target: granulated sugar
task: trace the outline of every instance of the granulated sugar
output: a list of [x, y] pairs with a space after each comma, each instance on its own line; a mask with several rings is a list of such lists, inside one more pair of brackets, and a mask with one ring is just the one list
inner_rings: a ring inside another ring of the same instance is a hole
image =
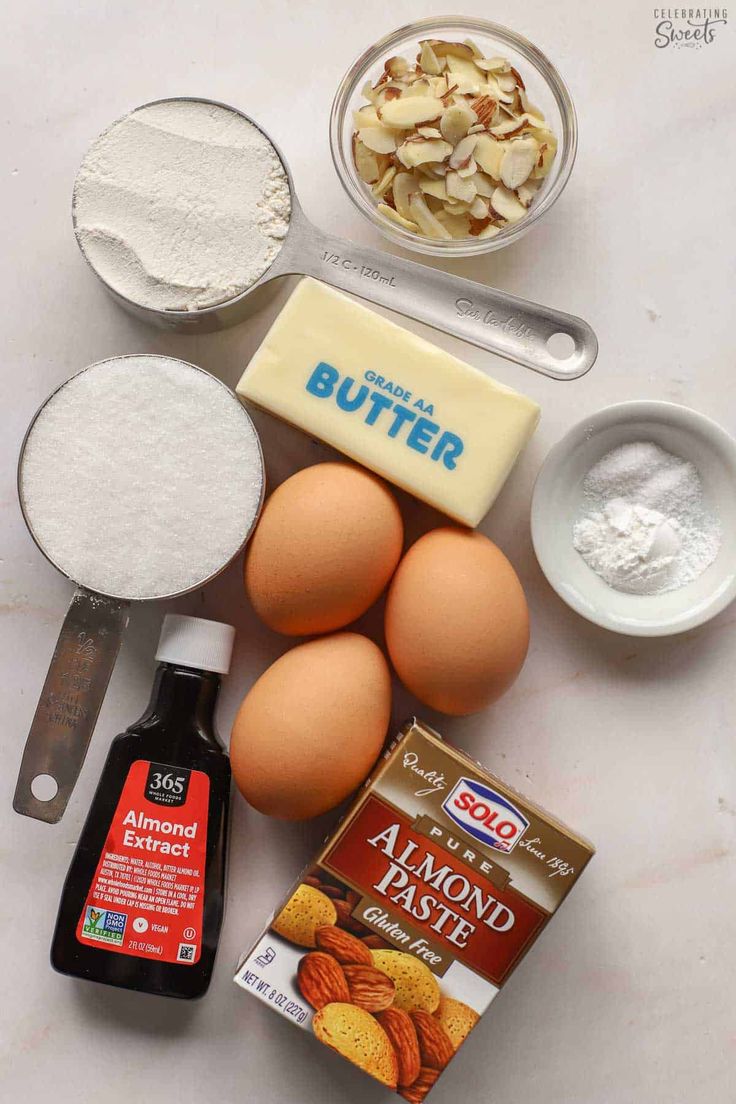
[[289, 226], [290, 196], [287, 176], [275, 149], [261, 131], [238, 113], [218, 105], [191, 100], [172, 100], [141, 107], [109, 127], [90, 148], [76, 178], [73, 206], [77, 239], [88, 261], [109, 286], [131, 301], [149, 308], [175, 310], [196, 309], [229, 300], [252, 286], [268, 269], [279, 252]]
[[610, 451], [591, 468], [583, 483], [585, 513], [575, 522], [572, 542], [588, 564], [613, 588], [629, 593], [654, 594], [678, 589], [697, 578], [714, 560], [722, 543], [720, 521], [705, 507], [700, 476], [693, 464], [667, 452], [652, 442], [631, 442]]
[[237, 551], [252, 526], [260, 505], [263, 475], [259, 442], [251, 421], [232, 393], [209, 375], [180, 361], [154, 356], [132, 356], [101, 362], [72, 378], [45, 405], [30, 431], [21, 466], [21, 493], [26, 515], [36, 538], [52, 560], [71, 578], [91, 589], [126, 598], [164, 596], [196, 586], [222, 567]]

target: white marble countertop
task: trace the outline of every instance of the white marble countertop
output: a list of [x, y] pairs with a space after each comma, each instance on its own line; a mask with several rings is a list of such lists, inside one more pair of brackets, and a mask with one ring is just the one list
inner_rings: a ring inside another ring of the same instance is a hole
[[[734, 608], [700, 630], [666, 640], [633, 640], [597, 630], [567, 609], [544, 583], [530, 547], [528, 510], [533, 478], [548, 449], [575, 420], [605, 404], [630, 398], [663, 398], [692, 405], [736, 431], [732, 332], [734, 156], [724, 115], [732, 93], [734, 26], [720, 27], [714, 42], [697, 50], [655, 49], [653, 9], [633, 1], [555, 5], [527, 0], [501, 10], [470, 0], [463, 10], [510, 23], [549, 53], [571, 86], [581, 121], [580, 156], [567, 191], [541, 225], [518, 244], [482, 262], [453, 265], [455, 270], [590, 319], [600, 337], [600, 359], [587, 378], [569, 385], [549, 381], [418, 326], [413, 328], [542, 402], [543, 423], [483, 527], [515, 563], [529, 596], [534, 630], [528, 662], [512, 691], [491, 710], [460, 722], [427, 717], [460, 745], [597, 842], [598, 855], [561, 913], [517, 972], [430, 1100], [438, 1104], [463, 1097], [541, 1104], [707, 1104], [729, 1100], [736, 1057], [734, 902], [736, 890], [736, 754], [734, 750]], [[78, 254], [70, 226], [70, 193], [76, 167], [89, 141], [110, 121], [138, 103], [168, 95], [202, 95], [239, 105], [262, 121], [287, 153], [306, 213], [327, 230], [381, 246], [342, 194], [329, 160], [326, 121], [334, 88], [347, 63], [381, 34], [417, 15], [445, 9], [437, 0], [337, 4], [335, 0], [199, 3], [131, 0], [116, 5], [28, 0], [4, 14], [2, 99], [6, 154], [0, 180], [5, 218], [2, 350], [2, 668], [6, 685], [0, 701], [3, 997], [0, 1014], [0, 1098], [31, 1103], [148, 1100], [171, 1104], [389, 1099], [378, 1087], [230, 984], [234, 964], [332, 820], [299, 825], [270, 822], [235, 800], [228, 909], [214, 981], [206, 1000], [189, 1007], [73, 981], [51, 972], [47, 953], [61, 884], [111, 737], [138, 716], [147, 698], [162, 607], [136, 608], [78, 787], [63, 821], [54, 828], [14, 815], [11, 800], [21, 750], [71, 587], [42, 560], [22, 525], [16, 501], [14, 464], [25, 427], [43, 397], [74, 370], [109, 355], [150, 351], [183, 356], [234, 383], [284, 295], [281, 288], [246, 326], [202, 338], [162, 335], [127, 317], [102, 293]], [[219, 719], [225, 735], [243, 692], [284, 644], [254, 622], [235, 567], [204, 592], [176, 603], [177, 610], [236, 621], [239, 632], [234, 668], [222, 696]], [[272, 481], [328, 453], [300, 435], [262, 420]], [[405, 499], [412, 536], [435, 519]], [[398, 688], [395, 723], [416, 705]]]

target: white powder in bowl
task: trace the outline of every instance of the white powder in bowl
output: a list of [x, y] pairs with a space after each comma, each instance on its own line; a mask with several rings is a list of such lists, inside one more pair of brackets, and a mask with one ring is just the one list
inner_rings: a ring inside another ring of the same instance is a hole
[[184, 362], [160, 356], [129, 356], [96, 363], [67, 382], [45, 404], [30, 430], [21, 464], [20, 489], [27, 520], [42, 549], [65, 574], [87, 588], [123, 598], [163, 597], [197, 586], [219, 570], [236, 554], [253, 525], [259, 511], [263, 487], [263, 471], [259, 440], [250, 418], [232, 392], [212, 376]]
[[584, 500], [582, 513], [573, 526], [573, 544], [592, 569], [613, 588], [627, 593], [652, 595], [677, 589], [698, 578], [716, 558], [721, 544], [721, 521], [706, 507], [700, 476], [692, 463], [669, 453], [654, 443], [645, 441], [627, 443], [605, 454], [588, 472], [583, 483]]
[[289, 229], [290, 193], [286, 172], [273, 146], [259, 129], [237, 112], [215, 104], [191, 100], [170, 100], [141, 107], [112, 125], [91, 146], [79, 170], [74, 189], [73, 211], [77, 240], [90, 265], [112, 289], [140, 306], [162, 310], [193, 310], [227, 301], [254, 285], [272, 264]]

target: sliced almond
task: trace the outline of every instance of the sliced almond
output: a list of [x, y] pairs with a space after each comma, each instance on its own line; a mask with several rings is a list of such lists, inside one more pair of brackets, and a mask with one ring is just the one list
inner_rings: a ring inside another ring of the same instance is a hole
[[493, 88], [484, 86], [482, 87], [481, 92], [484, 94], [495, 95], [498, 99], [499, 105], [508, 107], [512, 109], [511, 114], [514, 114], [513, 109], [516, 99], [516, 93], [510, 92], [505, 92], [496, 85]]
[[474, 56], [473, 50], [468, 44], [456, 42], [451, 42], [440, 40], [428, 40], [434, 52], [437, 57], [453, 57], [463, 59], [472, 60]]
[[362, 141], [355, 134], [353, 142], [353, 153], [356, 169], [361, 179], [367, 184], [372, 184], [378, 181], [380, 174], [378, 157], [376, 153], [366, 147]]
[[432, 196], [443, 201], [447, 200], [448, 196], [445, 180], [437, 178], [432, 179], [424, 177], [420, 182], [419, 186], [422, 193]]
[[507, 92], [502, 89], [496, 75], [492, 74], [485, 74], [485, 78], [480, 87], [479, 94], [487, 95], [501, 103], [509, 105], [514, 102], [514, 92]]
[[469, 160], [463, 163], [461, 167], [456, 170], [461, 177], [466, 178], [471, 178], [475, 176], [477, 172], [477, 164], [472, 156], [471, 156]]
[[537, 162], [532, 174], [533, 179], [542, 179], [548, 174], [557, 152], [557, 139], [547, 128], [532, 128], [531, 134], [539, 145], [539, 154]]
[[408, 86], [402, 82], [391, 82], [382, 86], [375, 95], [373, 102], [380, 116], [380, 109], [388, 102], [401, 98], [408, 90]]
[[408, 97], [434, 97], [432, 82], [435, 78], [422, 76], [406, 87], [404, 95]]
[[510, 113], [515, 116], [519, 117], [524, 114], [520, 99], [520, 94], [518, 88], [513, 92], [513, 100], [512, 104], [508, 105]]
[[463, 178], [457, 172], [449, 171], [445, 179], [448, 197], [452, 198], [468, 203], [472, 203], [476, 195], [476, 188], [471, 178]]
[[525, 88], [525, 84], [522, 78], [517, 69], [510, 65], [510, 71], [514, 78], [519, 89], [524, 90]]
[[471, 101], [470, 105], [478, 120], [484, 127], [488, 127], [491, 123], [496, 112], [497, 106], [497, 101], [489, 96], [484, 96], [477, 97]]
[[450, 168], [455, 170], [467, 167], [472, 159], [473, 152], [478, 140], [477, 135], [467, 135], [458, 142], [450, 156], [449, 163]]
[[554, 146], [556, 150], [557, 140], [554, 134], [544, 125], [538, 126], [530, 123], [530, 136], [534, 138], [541, 147], [542, 144]]
[[442, 76], [436, 77], [430, 77], [426, 78], [430, 89], [430, 94], [438, 98], [443, 99], [446, 95], [449, 86], [447, 76], [443, 74]]
[[465, 39], [463, 44], [470, 50], [474, 61], [478, 59], [482, 59], [483, 55], [481, 50], [473, 40], [469, 38]]
[[494, 72], [504, 73], [510, 69], [509, 63], [503, 57], [495, 57], [491, 58], [474, 58], [474, 62], [478, 68], [486, 72]]
[[382, 199], [389, 189], [398, 170], [395, 166], [390, 166], [379, 180], [372, 186], [371, 191], [375, 198]]
[[538, 162], [532, 174], [535, 179], [539, 180], [544, 178], [549, 172], [552, 166], [556, 151], [556, 146], [541, 145], [540, 150], [540, 154]]
[[443, 206], [446, 211], [451, 214], [467, 213], [472, 203], [459, 200], [453, 197], [448, 196], [447, 200], [443, 202]]
[[381, 125], [376, 109], [372, 106], [368, 106], [355, 111], [353, 115], [355, 129], [359, 130], [364, 127], [377, 126]]
[[426, 163], [421, 166], [421, 169], [426, 171], [435, 177], [442, 178], [446, 176], [448, 169], [448, 164], [445, 162], [435, 162], [433, 163]]
[[454, 146], [466, 136], [470, 127], [478, 121], [477, 115], [468, 104], [464, 102], [460, 104], [453, 104], [445, 109], [440, 119], [439, 128], [444, 138]]
[[502, 137], [508, 137], [513, 134], [521, 132], [528, 124], [526, 118], [520, 118], [522, 119], [510, 118], [503, 122], [490, 128], [490, 133], [495, 136]]
[[517, 83], [512, 71], [509, 74], [501, 73], [497, 75], [496, 80], [501, 90], [508, 93], [515, 91]]
[[369, 80], [364, 85], [361, 91], [361, 96], [368, 101], [373, 102], [375, 95], [375, 91], [373, 86]]
[[483, 229], [492, 224], [492, 219], [488, 216], [477, 219], [469, 215], [469, 222], [470, 226], [469, 231], [470, 236], [478, 237]]
[[436, 138], [440, 139], [443, 138], [441, 131], [434, 127], [424, 126], [417, 127], [417, 133], [426, 138]]
[[471, 232], [471, 222], [467, 213], [455, 214], [451, 214], [444, 210], [437, 213], [437, 218], [441, 223], [449, 232], [452, 238], [456, 240], [461, 240], [470, 236]]
[[358, 132], [358, 138], [368, 149], [380, 154], [389, 154], [396, 150], [397, 143], [395, 133], [384, 126], [379, 125], [361, 128]]
[[388, 219], [393, 222], [414, 233], [419, 232], [419, 227], [417, 223], [410, 219], [406, 219], [390, 206], [381, 202], [377, 207], [377, 210]]
[[411, 197], [409, 206], [413, 218], [423, 233], [429, 237], [444, 240], [451, 240], [451, 235], [428, 207], [426, 201], [416, 192]]
[[503, 184], [510, 190], [515, 190], [529, 178], [537, 163], [539, 155], [539, 146], [533, 137], [516, 139], [508, 142], [501, 165], [500, 178]]
[[510, 222], [515, 222], [522, 218], [526, 213], [526, 209], [520, 202], [513, 192], [502, 185], [496, 188], [491, 199], [491, 205], [496, 212], [504, 219]]
[[405, 58], [398, 56], [387, 59], [384, 65], [385, 70], [393, 79], [399, 79], [409, 72], [409, 65]]
[[483, 172], [477, 171], [473, 178], [476, 189], [478, 195], [486, 198], [490, 198], [497, 185], [490, 177]]
[[478, 233], [478, 239], [485, 239], [496, 236], [500, 231], [501, 228], [492, 224], [490, 224]]
[[518, 116], [520, 120], [522, 119], [527, 123], [530, 128], [546, 131], [548, 133], [550, 133], [543, 118], [527, 112], [525, 112]]
[[426, 162], [416, 166], [416, 172], [422, 176], [432, 179], [443, 179], [448, 170], [447, 162]]
[[481, 123], [477, 123], [472, 126], [468, 129], [468, 134], [479, 134], [483, 132], [486, 128]]
[[523, 110], [529, 115], [537, 117], [540, 121], [544, 122], [544, 116], [542, 111], [531, 102], [522, 84], [520, 85], [519, 92], [520, 99]]
[[416, 140], [408, 140], [398, 147], [397, 155], [402, 164], [407, 168], [413, 168], [426, 162], [442, 161], [450, 155], [452, 151], [450, 144], [442, 140], [420, 138]]
[[419, 59], [419, 65], [424, 72], [434, 75], [439, 75], [442, 71], [445, 63], [441, 64], [429, 41], [426, 41], [422, 43]]
[[480, 196], [476, 196], [471, 205], [469, 211], [469, 215], [475, 219], [484, 219], [488, 217], [489, 213], [489, 199]]
[[384, 86], [373, 101], [378, 111], [386, 102], [400, 98], [406, 91], [406, 86], [393, 84]]
[[535, 197], [541, 185], [541, 180], [529, 179], [516, 189], [517, 196], [523, 205], [528, 208]]
[[392, 191], [394, 203], [397, 211], [400, 215], [406, 219], [411, 219], [411, 214], [409, 206], [409, 201], [412, 194], [419, 190], [419, 183], [412, 173], [399, 172], [394, 179]]
[[478, 92], [483, 81], [483, 77], [472, 60], [467, 60], [461, 56], [450, 55], [447, 59], [448, 68], [453, 80], [458, 86], [458, 91], [465, 95]]
[[442, 115], [444, 108], [442, 100], [437, 98], [425, 96], [405, 96], [399, 99], [390, 101], [382, 106], [379, 111], [379, 115], [384, 125], [404, 129], [408, 129], [420, 123], [428, 122], [438, 118]]
[[495, 180], [499, 180], [502, 161], [505, 154], [504, 143], [496, 140], [489, 135], [479, 135], [474, 151], [474, 158], [482, 170]]

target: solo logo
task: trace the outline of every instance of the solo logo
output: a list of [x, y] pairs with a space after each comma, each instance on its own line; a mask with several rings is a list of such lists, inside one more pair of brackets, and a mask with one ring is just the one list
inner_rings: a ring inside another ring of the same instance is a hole
[[529, 821], [510, 801], [489, 787], [477, 781], [462, 777], [443, 802], [442, 809], [462, 830], [480, 842], [507, 853], [511, 851], [529, 827]]

